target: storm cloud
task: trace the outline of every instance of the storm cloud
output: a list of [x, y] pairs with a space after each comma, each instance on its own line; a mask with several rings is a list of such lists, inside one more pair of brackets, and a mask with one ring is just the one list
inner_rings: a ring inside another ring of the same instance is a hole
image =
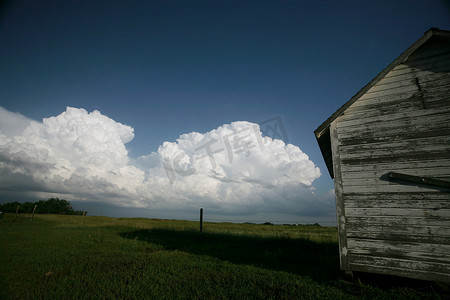
[[157, 209], [182, 209], [202, 206], [218, 212], [233, 214], [247, 214], [259, 212], [286, 212], [306, 215], [319, 214], [322, 209], [330, 207], [330, 197], [317, 196], [312, 182], [320, 176], [320, 171], [299, 147], [263, 135], [258, 124], [242, 121], [225, 124], [206, 133], [192, 132], [180, 135], [177, 140], [164, 142], [156, 151], [136, 158], [130, 158], [126, 146], [134, 137], [134, 128], [115, 121], [97, 111], [89, 112], [81, 108], [67, 107], [66, 111], [54, 117], [44, 118], [41, 123], [0, 107], [0, 190], [34, 193], [42, 197], [46, 196], [61, 195], [70, 200], [98, 202], [127, 207], [139, 207]]

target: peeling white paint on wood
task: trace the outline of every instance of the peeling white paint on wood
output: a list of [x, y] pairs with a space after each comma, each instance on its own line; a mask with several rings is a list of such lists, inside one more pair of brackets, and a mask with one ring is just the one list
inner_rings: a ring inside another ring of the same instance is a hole
[[[364, 235], [364, 238], [376, 240], [408, 241], [420, 241], [426, 238], [428, 242], [432, 242], [437, 244], [441, 244], [450, 238], [450, 229], [437, 225], [427, 225], [429, 226], [418, 225], [398, 226], [395, 228], [389, 225], [376, 223], [352, 223], [348, 225], [347, 234], [348, 238], [360, 238], [363, 231]], [[389, 230], [384, 230], [385, 227], [389, 227]]]
[[[436, 108], [430, 109], [425, 110], [427, 111], [418, 110], [417, 107], [413, 110], [409, 111], [401, 111], [396, 113], [392, 113], [383, 115], [373, 113], [368, 115], [367, 112], [364, 114], [354, 114], [354, 117], [358, 118], [362, 118], [361, 120], [353, 118], [347, 114], [346, 116], [348, 120], [346, 122], [344, 117], [340, 123], [339, 121], [338, 127], [340, 132], [346, 131], [342, 128], [351, 127], [365, 125], [372, 125], [377, 126], [377, 123], [384, 122], [392, 122], [388, 125], [399, 126], [393, 121], [409, 121], [413, 118], [421, 118], [420, 122], [427, 123], [433, 122], [428, 118], [433, 117], [443, 117], [442, 115], [448, 115], [450, 111], [450, 100], [449, 102], [449, 106], [445, 107]], [[379, 124], [386, 128], [387, 124]]]
[[419, 175], [419, 172], [423, 172], [428, 173], [423, 175], [433, 174], [433, 171], [444, 174], [450, 168], [450, 159], [445, 160], [430, 160], [424, 161], [420, 160], [404, 162], [403, 163], [399, 162], [394, 165], [392, 161], [385, 163], [378, 163], [372, 164], [368, 163], [364, 165], [343, 165], [342, 168], [343, 173], [347, 176], [350, 176], [350, 174], [355, 173], [362, 175], [365, 173], [369, 173], [374, 172], [381, 176], [383, 172], [386, 173], [390, 171], [400, 170], [398, 172], [403, 172], [409, 173], [413, 175]]
[[355, 216], [361, 217], [368, 216], [393, 216], [416, 217], [423, 217], [438, 218], [447, 219], [450, 226], [450, 209], [434, 209], [412, 208], [408, 209], [402, 208], [354, 208], [346, 207], [346, 217]]
[[[450, 181], [450, 32], [445, 32], [445, 42], [428, 42], [426, 38], [418, 41], [426, 46], [411, 46], [413, 50], [396, 65], [386, 69], [341, 109], [317, 129], [316, 134], [324, 156], [331, 155], [335, 184], [340, 247], [341, 269], [348, 271], [360, 271], [405, 276], [420, 279], [450, 281], [450, 188], [390, 179], [387, 173], [392, 172], [408, 175], [446, 180]], [[330, 146], [322, 139], [327, 130], [324, 126], [328, 121]], [[436, 39], [444, 39], [440, 34]]]
[[429, 192], [434, 192], [440, 189], [439, 188], [420, 186], [416, 186], [410, 185], [412, 186], [397, 184], [391, 184], [393, 185], [359, 186], [345, 185], [345, 189], [346, 193], [356, 193], [360, 192], [369, 193], [393, 193], [402, 192], [407, 193], [414, 192], [418, 193]]
[[390, 257], [377, 257], [369, 255], [353, 255], [349, 254], [350, 265], [362, 265], [379, 267], [384, 269], [386, 273], [391, 274], [395, 274], [397, 273], [390, 271], [398, 269], [411, 272], [411, 273], [418, 272], [433, 273], [437, 273], [441, 276], [449, 273], [450, 271], [449, 265], [441, 262], [431, 262], [419, 261], [408, 259], [402, 259]]

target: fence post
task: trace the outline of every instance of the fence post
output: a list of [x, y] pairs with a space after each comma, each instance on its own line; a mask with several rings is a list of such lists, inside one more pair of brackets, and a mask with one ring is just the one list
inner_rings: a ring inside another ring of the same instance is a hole
[[15, 221], [18, 213], [19, 207], [19, 205], [17, 205], [17, 206], [14, 218], [13, 219], [13, 223]]
[[37, 205], [35, 205], [32, 213], [31, 220], [32, 222], [35, 213], [36, 207], [37, 209]]
[[80, 226], [81, 225], [83, 225], [83, 220], [87, 213], [87, 211], [83, 211], [81, 218]]
[[203, 208], [201, 208], [200, 211], [200, 233], [202, 233], [203, 223]]

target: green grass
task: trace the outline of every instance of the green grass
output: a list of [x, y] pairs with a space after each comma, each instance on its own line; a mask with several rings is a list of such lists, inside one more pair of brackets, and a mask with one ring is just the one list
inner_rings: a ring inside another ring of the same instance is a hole
[[205, 223], [202, 236], [198, 231], [198, 222], [144, 219], [122, 219], [102, 217], [35, 215], [33, 222], [27, 215], [19, 215], [13, 223], [13, 215], [7, 215], [0, 222], [0, 298], [5, 299], [214, 299], [378, 299], [394, 298], [399, 299], [440, 298], [431, 288], [413, 288], [407, 284], [380, 286], [372, 283], [354, 283], [344, 280], [339, 270], [337, 229], [332, 227], [263, 225], [222, 223]]

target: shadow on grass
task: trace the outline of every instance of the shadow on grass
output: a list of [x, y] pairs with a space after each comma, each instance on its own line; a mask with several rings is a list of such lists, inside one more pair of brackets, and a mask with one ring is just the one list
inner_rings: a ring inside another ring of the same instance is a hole
[[179, 250], [198, 255], [205, 255], [238, 264], [251, 265], [268, 269], [284, 271], [304, 276], [308, 276], [317, 281], [326, 281], [335, 279], [340, 276], [339, 266], [338, 247], [337, 243], [318, 243], [304, 239], [300, 239], [246, 236], [216, 233], [203, 233], [201, 237], [199, 232], [162, 229], [152, 229], [148, 230], [139, 230], [120, 234], [123, 238], [136, 239], [163, 246], [166, 250]]

